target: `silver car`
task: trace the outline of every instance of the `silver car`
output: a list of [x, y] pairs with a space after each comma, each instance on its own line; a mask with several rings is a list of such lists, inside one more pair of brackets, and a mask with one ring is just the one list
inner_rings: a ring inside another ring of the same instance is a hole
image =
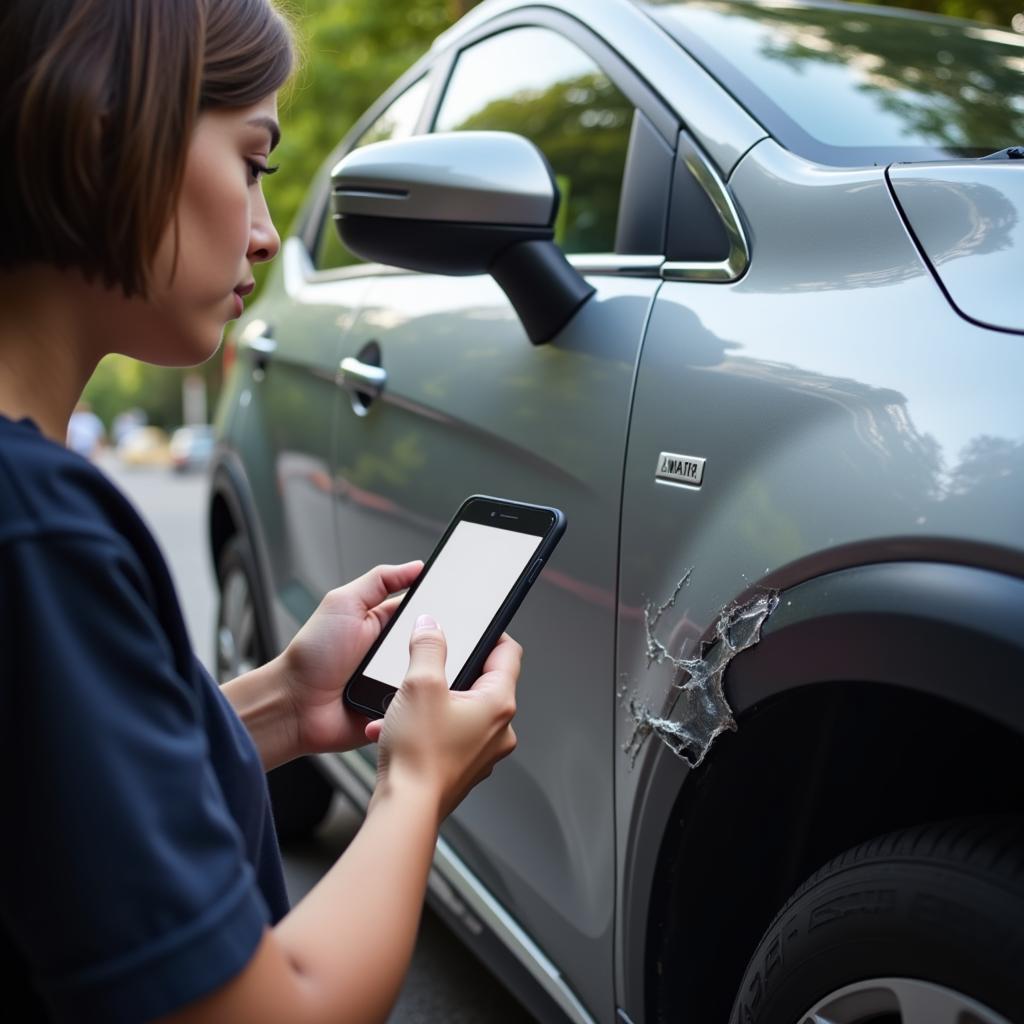
[[[372, 107], [325, 161], [263, 295], [229, 339], [236, 358], [220, 410], [210, 527], [222, 591], [218, 658], [225, 678], [281, 649], [327, 590], [377, 564], [426, 556], [462, 499], [485, 492], [563, 508], [571, 528], [512, 625], [526, 652], [517, 721], [520, 749], [444, 825], [429, 891], [436, 906], [539, 1019], [590, 1022], [993, 1024], [1024, 1020], [1024, 293], [1024, 37], [977, 24], [828, 2], [488, 0], [452, 29]], [[371, 751], [291, 765], [273, 781], [281, 829], [309, 829], [323, 812], [329, 784], [365, 804], [375, 777]]]

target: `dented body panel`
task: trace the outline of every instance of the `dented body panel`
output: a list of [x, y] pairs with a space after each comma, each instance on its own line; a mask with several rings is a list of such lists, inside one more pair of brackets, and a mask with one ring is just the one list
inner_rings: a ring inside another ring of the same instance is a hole
[[[652, 856], [635, 845], [654, 789], [681, 790], [689, 765], [658, 748], [678, 741], [678, 697], [686, 665], [714, 636], [729, 608], [780, 592], [783, 611], [788, 587], [838, 569], [907, 557], [943, 563], [1019, 565], [1024, 501], [1024, 405], [1018, 397], [1024, 374], [1024, 337], [971, 325], [951, 307], [899, 219], [882, 169], [829, 170], [806, 163], [767, 140], [746, 155], [729, 182], [752, 238], [751, 269], [733, 284], [666, 282], [655, 301], [639, 364], [624, 483], [618, 638], [617, 792], [620, 949], [643, 940], [634, 923], [647, 914], [644, 868]], [[660, 451], [689, 452], [706, 460], [701, 489], [660, 485], [652, 469]], [[641, 978], [625, 974], [618, 980], [628, 1012], [642, 1016]], [[650, 613], [674, 596], [652, 635]], [[672, 798], [661, 794], [661, 814]]]

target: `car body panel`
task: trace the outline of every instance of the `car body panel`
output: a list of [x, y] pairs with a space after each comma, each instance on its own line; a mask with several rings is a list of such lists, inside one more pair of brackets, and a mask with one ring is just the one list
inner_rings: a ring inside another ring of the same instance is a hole
[[[597, 293], [552, 344], [531, 346], [508, 301], [491, 279], [395, 275], [375, 281], [345, 344], [348, 355], [372, 341], [378, 343], [388, 383], [365, 415], [356, 414], [345, 394], [338, 423], [339, 447], [335, 471], [339, 544], [347, 573], [357, 574], [380, 562], [427, 556], [454, 511], [472, 491], [558, 506], [569, 518], [565, 537], [515, 618], [511, 631], [528, 651], [519, 693], [516, 754], [461, 805], [443, 831], [453, 847], [529, 934], [545, 936], [541, 947], [575, 983], [580, 1000], [601, 1018], [614, 1006], [610, 972], [589, 969], [598, 960], [610, 965], [613, 896], [612, 711], [611, 703], [619, 489], [635, 360], [657, 280], [591, 276]], [[573, 722], [555, 741], [550, 734], [551, 721]]]
[[[723, 610], [758, 586], [772, 588], [800, 581], [786, 568], [799, 564], [808, 575], [844, 565], [887, 561], [906, 553], [941, 561], [954, 542], [1020, 549], [1024, 498], [1024, 406], [1014, 397], [1024, 373], [1024, 349], [1016, 336], [967, 324], [949, 305], [896, 216], [881, 169], [831, 171], [808, 164], [767, 140], [753, 149], [736, 170], [730, 183], [752, 237], [752, 263], [744, 279], [728, 286], [667, 282], [655, 302], [638, 373], [624, 487], [617, 674], [628, 692], [658, 715], [670, 708], [673, 671], [669, 665], [648, 666], [643, 602], [667, 600], [688, 569], [693, 573], [656, 633], [674, 656], [691, 656]], [[651, 740], [634, 765], [624, 751], [636, 723], [621, 705], [616, 725], [619, 891], [628, 894], [635, 861], [628, 841], [643, 810], [658, 741]], [[699, 490], [655, 482], [658, 454], [666, 449], [707, 459]], [[629, 1013], [642, 1015], [641, 976], [619, 978]], [[619, 965], [638, 936], [628, 928], [638, 908], [622, 905]], [[682, 760], [661, 758], [662, 770], [678, 774], [677, 791], [688, 771]]]
[[1024, 217], [1024, 162], [1017, 160], [960, 163], [895, 165], [888, 173], [896, 199], [921, 250], [956, 308], [965, 316], [987, 326], [1024, 332]]
[[336, 546], [331, 493], [331, 468], [338, 400], [337, 372], [344, 336], [368, 286], [367, 279], [333, 281], [316, 290], [306, 288], [293, 263], [303, 260], [292, 240], [278, 270], [278, 288], [268, 288], [268, 295], [256, 310], [277, 346], [269, 357], [240, 345], [240, 371], [247, 376], [245, 443], [253, 497], [260, 511], [272, 585], [274, 630], [285, 642], [314, 610], [325, 592], [344, 582]]

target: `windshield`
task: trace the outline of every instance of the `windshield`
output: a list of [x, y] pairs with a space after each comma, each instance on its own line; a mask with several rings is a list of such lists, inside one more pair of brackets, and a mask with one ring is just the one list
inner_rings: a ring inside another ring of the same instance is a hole
[[648, 11], [786, 147], [814, 161], [842, 166], [982, 155], [1024, 143], [1024, 37], [975, 23], [839, 3], [815, 6], [778, 0], [755, 4], [734, 0], [689, 0], [685, 3], [652, 1]]

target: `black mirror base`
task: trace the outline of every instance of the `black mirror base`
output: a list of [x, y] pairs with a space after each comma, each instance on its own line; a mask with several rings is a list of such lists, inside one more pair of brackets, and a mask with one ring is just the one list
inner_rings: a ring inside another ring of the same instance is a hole
[[509, 298], [533, 344], [540, 345], [552, 340], [594, 292], [593, 288], [566, 259], [559, 247], [551, 240], [533, 240], [513, 245], [501, 252], [489, 269], [491, 274]]

